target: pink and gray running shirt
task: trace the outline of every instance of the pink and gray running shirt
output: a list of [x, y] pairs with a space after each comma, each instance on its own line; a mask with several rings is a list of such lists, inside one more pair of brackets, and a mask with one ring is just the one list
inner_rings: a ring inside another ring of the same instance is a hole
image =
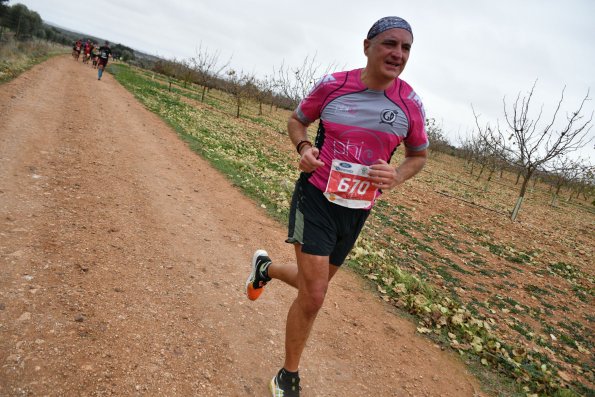
[[327, 75], [321, 79], [307, 97], [303, 99], [296, 110], [296, 115], [301, 122], [307, 125], [320, 118], [320, 122], [315, 144], [320, 150], [319, 159], [326, 164], [314, 171], [308, 180], [321, 191], [325, 190], [333, 159], [366, 165], [373, 165], [379, 158], [389, 162], [397, 147], [403, 142], [409, 151], [420, 151], [426, 149], [429, 143], [425, 129], [425, 115], [421, 100], [406, 82], [397, 78], [391, 86], [384, 91], [369, 90], [361, 81], [361, 69]]

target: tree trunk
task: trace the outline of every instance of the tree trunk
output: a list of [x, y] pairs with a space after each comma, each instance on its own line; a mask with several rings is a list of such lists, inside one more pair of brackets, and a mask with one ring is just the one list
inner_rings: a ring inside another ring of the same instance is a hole
[[522, 173], [522, 170], [520, 170], [517, 174], [517, 176], [515, 184], [516, 185], [518, 184]]
[[533, 193], [535, 189], [536, 184], [539, 178], [537, 177], [536, 176], [533, 180], [533, 182], [530, 189], [530, 192]]
[[523, 176], [523, 180], [519, 196], [515, 205], [512, 212], [511, 219], [513, 221], [515, 221], [517, 217], [521, 207], [527, 188], [529, 182], [533, 171], [529, 170], [526, 176]]
[[19, 16], [16, 32], [15, 36], [18, 40], [20, 32], [20, 27], [22, 14], [19, 15]]
[[204, 102], [206, 90], [206, 85], [203, 85], [203, 88], [201, 98], [201, 102]]
[[483, 163], [479, 173], [476, 179], [476, 181], [479, 181], [482, 174], [485, 168], [485, 163]]
[[241, 100], [239, 96], [236, 99], [237, 108], [236, 117], [237, 118], [241, 117], [240, 116]]
[[263, 114], [262, 109], [262, 101], [259, 101], [259, 115], [261, 116]]
[[[556, 206], [559, 195], [562, 185], [563, 184], [559, 183], [556, 186], [556, 190], [552, 195], [552, 199], [550, 205], [552, 206]], [[550, 191], [551, 191], [553, 187], [551, 184], [550, 187]]]
[[490, 182], [493, 175], [495, 171], [496, 167], [495, 166], [490, 169], [490, 172], [488, 176], [487, 181]]
[[522, 197], [518, 197], [517, 201], [514, 207], [512, 212], [511, 219], [513, 221], [515, 221], [518, 215], [518, 211], [519, 212], [524, 198]]

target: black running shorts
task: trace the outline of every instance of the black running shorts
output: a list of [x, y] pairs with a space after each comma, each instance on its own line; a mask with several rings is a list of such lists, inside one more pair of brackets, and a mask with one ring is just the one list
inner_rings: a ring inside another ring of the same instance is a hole
[[337, 266], [341, 266], [354, 245], [365, 223], [370, 211], [365, 209], [351, 209], [330, 202], [319, 189], [308, 182], [308, 174], [302, 173], [295, 186], [290, 211], [288, 229], [288, 238], [286, 242], [294, 244], [298, 243], [302, 245], [302, 252], [313, 255], [324, 256], [329, 256], [329, 263]]

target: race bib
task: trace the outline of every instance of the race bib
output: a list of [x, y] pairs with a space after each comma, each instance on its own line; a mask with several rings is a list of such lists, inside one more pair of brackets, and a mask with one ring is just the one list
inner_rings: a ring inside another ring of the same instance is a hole
[[329, 201], [342, 206], [355, 209], [368, 208], [373, 204], [378, 189], [372, 185], [372, 180], [368, 177], [369, 167], [364, 165], [337, 160], [333, 160], [329, 177], [324, 194]]

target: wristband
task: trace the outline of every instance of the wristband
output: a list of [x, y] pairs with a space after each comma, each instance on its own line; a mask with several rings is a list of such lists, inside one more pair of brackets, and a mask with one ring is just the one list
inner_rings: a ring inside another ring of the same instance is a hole
[[313, 144], [308, 140], [301, 140], [296, 146], [297, 153], [301, 155], [301, 150], [303, 147], [303, 145], [307, 144], [313, 147]]

